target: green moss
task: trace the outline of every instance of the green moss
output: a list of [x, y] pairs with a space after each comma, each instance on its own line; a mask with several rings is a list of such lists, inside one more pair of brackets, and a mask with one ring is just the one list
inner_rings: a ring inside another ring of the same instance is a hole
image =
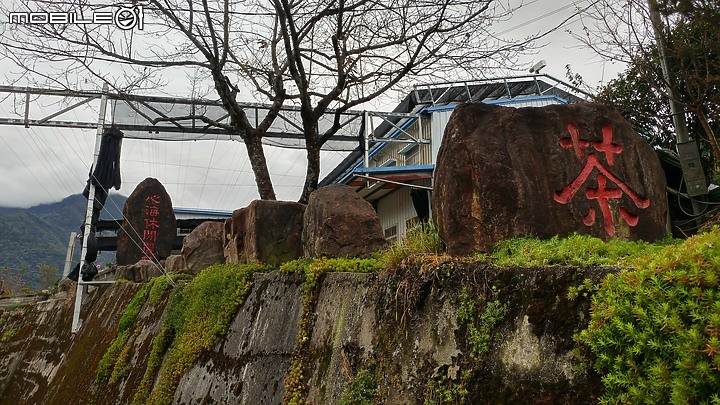
[[280, 270], [285, 273], [299, 273], [305, 275], [305, 281], [303, 285], [304, 290], [308, 291], [315, 288], [318, 278], [327, 272], [340, 272], [369, 273], [374, 272], [380, 269], [382, 265], [380, 260], [373, 258], [368, 259], [348, 258], [324, 258], [311, 259], [303, 258], [287, 262], [280, 266]]
[[297, 340], [298, 344], [292, 356], [290, 370], [285, 380], [285, 393], [284, 402], [293, 405], [305, 403], [304, 397], [307, 389], [304, 382], [304, 357], [310, 342], [310, 330], [312, 326], [312, 316], [318, 293], [318, 283], [323, 274], [329, 271], [338, 272], [346, 272], [365, 273], [377, 271], [381, 265], [380, 261], [376, 259], [336, 258], [320, 258], [316, 259], [300, 259], [281, 264], [280, 271], [287, 273], [297, 273], [304, 274], [305, 278], [303, 285], [303, 311], [299, 322]]
[[156, 306], [162, 298], [165, 291], [169, 286], [169, 283], [166, 277], [158, 277], [152, 281], [152, 285], [148, 294], [148, 298], [147, 303], [152, 306]]
[[6, 309], [8, 311], [12, 311], [26, 306], [28, 304], [22, 303], [15, 303], [17, 304], [12, 304], [7, 306]]
[[127, 376], [128, 372], [128, 360], [130, 353], [133, 348], [133, 344], [137, 336], [137, 332], [135, 332], [128, 340], [122, 349], [117, 357], [113, 367], [109, 382], [111, 384], [115, 384], [123, 379]]
[[99, 362], [95, 380], [96, 383], [101, 384], [107, 382], [111, 375], [115, 366], [118, 356], [132, 334], [130, 328], [136, 320], [139, 313], [146, 301], [148, 293], [154, 284], [154, 280], [142, 287], [128, 304], [122, 314], [118, 324], [118, 333]]
[[20, 329], [18, 328], [14, 328], [6, 331], [1, 335], [0, 336], [0, 343], [6, 343], [10, 341], [16, 336]]
[[[272, 270], [270, 266], [258, 264], [232, 264], [209, 266], [187, 284], [178, 283], [170, 298], [161, 332], [154, 340], [152, 351], [141, 386], [134, 400], [135, 403], [167, 404], [172, 401], [175, 389], [181, 377], [192, 365], [203, 351], [210, 351], [220, 337], [225, 335], [237, 310], [244, 300], [252, 286], [252, 273]], [[151, 392], [148, 388], [160, 364], [158, 381]]]
[[148, 361], [142, 380], [137, 389], [132, 402], [133, 405], [140, 405], [145, 403], [150, 393], [156, 376], [164, 356], [169, 346], [172, 342], [171, 327], [167, 324], [163, 324], [160, 331], [153, 341], [152, 348], [149, 356]]
[[587, 350], [584, 354], [597, 372], [601, 373], [605, 391], [600, 403], [720, 403], [720, 274], [720, 233], [716, 227], [711, 232], [693, 237], [680, 244], [667, 247], [634, 261], [634, 269], [607, 276], [592, 301], [591, 318], [588, 328], [576, 334], [576, 340]]
[[528, 267], [558, 265], [574, 265], [581, 266], [610, 265], [615, 266], [632, 265], [640, 258], [660, 252], [665, 246], [677, 244], [678, 241], [669, 240], [654, 244], [641, 241], [633, 242], [627, 242], [616, 239], [606, 242], [594, 237], [583, 235], [574, 234], [564, 238], [555, 237], [548, 240], [541, 240], [529, 237], [509, 239], [496, 244], [490, 257], [491, 262], [496, 266], [513, 267]]
[[118, 323], [118, 333], [99, 362], [95, 380], [99, 384], [108, 382], [116, 383], [127, 375], [127, 359], [132, 348], [132, 344], [137, 333], [134, 327], [139, 314], [145, 304], [153, 306], [158, 304], [169, 286], [169, 282], [164, 275], [151, 280], [142, 287], [128, 304], [122, 314]]

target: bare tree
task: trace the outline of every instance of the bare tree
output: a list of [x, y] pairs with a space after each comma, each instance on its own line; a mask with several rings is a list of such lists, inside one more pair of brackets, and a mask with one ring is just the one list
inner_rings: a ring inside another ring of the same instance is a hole
[[[671, 97], [684, 108], [685, 113], [695, 117], [703, 130], [698, 135], [703, 136], [711, 148], [716, 162], [720, 162], [720, 146], [713, 128], [720, 120], [720, 112], [717, 107], [720, 102], [720, 97], [717, 90], [720, 86], [720, 35], [716, 27], [720, 14], [720, 8], [716, 2], [701, 0], [671, 0], [659, 1], [656, 7], [656, 0], [632, 0], [628, 1], [612, 0], [600, 0], [590, 15], [582, 33], [576, 36], [606, 59], [628, 63], [632, 70], [664, 97]], [[661, 61], [656, 39], [656, 31], [665, 45], [665, 55], [670, 66], [671, 80], [664, 79], [660, 67]], [[650, 5], [658, 8], [660, 19], [654, 22], [650, 12]]]
[[[253, 49], [248, 45], [253, 32], [237, 22], [246, 17], [235, 13], [241, 2], [217, 1], [211, 4], [206, 0], [196, 1], [152, 0], [142, 10], [145, 18], [143, 30], [133, 29], [124, 31], [113, 25], [87, 24], [14, 24], [3, 32], [0, 42], [4, 56], [19, 66], [29, 83], [55, 84], [74, 90], [88, 82], [105, 82], [118, 93], [127, 94], [178, 86], [175, 79], [190, 71], [190, 77], [196, 77], [201, 70], [230, 117], [230, 123], [213, 120], [204, 115], [171, 117], [175, 120], [195, 118], [240, 135], [246, 146], [260, 197], [264, 199], [276, 199], [262, 144], [262, 138], [277, 116], [285, 99], [282, 67], [276, 63], [263, 69], [274, 71], [261, 79], [254, 75], [252, 85], [268, 98], [264, 100], [270, 103], [267, 114], [256, 126], [252, 125], [245, 111], [237, 100], [238, 86], [248, 76], [243, 73], [249, 68], [248, 61], [240, 58], [237, 53], [252, 54]], [[15, 12], [84, 13], [82, 18], [90, 20], [94, 14], [117, 10], [111, 4], [85, 0], [64, 2], [40, 0], [17, 2], [3, 10], [5, 15]], [[279, 39], [277, 27], [268, 26], [262, 36], [272, 41]]]
[[[366, 0], [322, 0], [308, 1], [272, 0], [272, 10], [279, 20], [282, 43], [277, 44], [284, 54], [293, 91], [288, 97], [298, 104], [301, 110], [308, 163], [304, 187], [300, 201], [305, 202], [318, 183], [320, 166], [319, 159], [320, 147], [339, 129], [341, 113], [377, 97], [406, 79], [442, 78], [444, 82], [454, 76], [464, 77], [477, 74], [492, 64], [501, 65], [512, 50], [517, 51], [527, 44], [505, 44], [493, 39], [491, 28], [493, 22], [508, 16], [508, 11], [499, 10], [500, 3], [489, 1], [442, 0], [438, 1]], [[333, 125], [321, 132], [317, 122], [334, 106]]]
[[[514, 55], [528, 47], [529, 40], [512, 43], [502, 42], [492, 32], [493, 24], [511, 15], [512, 11], [507, 5], [491, 0], [183, 0], [151, 0], [145, 7], [145, 29], [122, 31], [110, 25], [36, 24], [17, 24], [0, 36], [3, 52], [29, 75], [69, 87], [76, 87], [83, 76], [107, 82], [116, 90], [128, 93], [160, 88], [168, 84], [168, 77], [183, 77], [176, 72], [191, 70], [204, 72], [231, 119], [229, 124], [198, 116], [207, 123], [240, 134], [247, 147], [260, 198], [275, 199], [261, 140], [285, 103], [300, 108], [308, 165], [300, 202], [305, 202], [320, 180], [320, 148], [340, 129], [342, 113], [372, 100], [405, 81], [477, 77], [487, 68], [508, 65]], [[37, 0], [22, 2], [23, 10], [46, 10], [50, 11], [95, 10], [104, 5], [86, 0], [64, 2]], [[270, 104], [269, 112], [257, 126], [252, 125], [237, 98], [238, 91], [249, 87], [257, 100]], [[330, 125], [319, 125], [329, 118]]]

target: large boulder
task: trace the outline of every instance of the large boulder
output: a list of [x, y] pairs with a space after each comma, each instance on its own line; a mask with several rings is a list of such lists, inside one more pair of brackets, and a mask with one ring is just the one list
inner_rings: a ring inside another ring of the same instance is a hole
[[161, 260], [170, 256], [177, 231], [176, 221], [170, 197], [163, 186], [157, 179], [147, 178], [139, 184], [128, 198], [123, 209], [124, 221], [118, 232], [117, 253], [117, 265], [126, 265], [135, 263], [141, 260]]
[[303, 256], [303, 249], [301, 240], [303, 217], [305, 206], [300, 203], [281, 201], [255, 200], [247, 207], [233, 211], [232, 219], [224, 224], [225, 244], [224, 248], [226, 263], [260, 262], [277, 265]]
[[302, 239], [306, 257], [367, 257], [377, 250], [385, 246], [386, 242], [378, 216], [371, 204], [363, 199], [350, 187], [345, 185], [336, 184], [323, 187], [310, 194], [308, 205], [305, 213]]
[[184, 263], [185, 271], [192, 274], [196, 274], [207, 267], [216, 264], [221, 264], [225, 262], [223, 250], [224, 245], [223, 241], [224, 237], [223, 226], [223, 222], [205, 221], [197, 227], [188, 235], [184, 239], [181, 253]]
[[667, 235], [667, 203], [663, 170], [653, 150], [617, 111], [609, 107], [596, 104], [557, 105], [540, 108], [509, 108], [477, 103], [459, 104], [448, 122], [438, 156], [434, 182], [433, 215], [450, 254], [462, 255], [477, 251], [488, 251], [498, 241], [514, 236], [533, 235], [544, 238], [572, 233], [589, 234], [606, 240], [617, 237], [627, 240], [657, 241]]

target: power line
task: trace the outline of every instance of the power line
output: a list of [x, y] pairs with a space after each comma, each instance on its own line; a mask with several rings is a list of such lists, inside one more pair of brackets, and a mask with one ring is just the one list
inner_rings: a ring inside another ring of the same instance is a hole
[[[536, 17], [497, 33], [497, 35], [503, 35], [520, 28], [522, 28], [528, 25], [559, 13], [568, 9], [572, 7], [578, 7], [577, 3], [573, 2], [573, 3], [563, 6]], [[596, 1], [585, 9], [576, 11], [570, 18], [572, 18], [587, 10], [591, 6], [598, 2]], [[554, 29], [558, 29], [561, 27], [559, 26]]]

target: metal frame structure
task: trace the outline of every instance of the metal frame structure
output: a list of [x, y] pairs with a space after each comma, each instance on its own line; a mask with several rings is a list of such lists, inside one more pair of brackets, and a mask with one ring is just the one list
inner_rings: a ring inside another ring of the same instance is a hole
[[[127, 134], [125, 138], [134, 139], [171, 141], [187, 141], [201, 139], [237, 139], [239, 135], [207, 124], [196, 116], [212, 109], [216, 115], [222, 108], [222, 103], [213, 100], [131, 95], [110, 93], [106, 84], [101, 92], [7, 86], [0, 86], [0, 94], [8, 94], [2, 100], [16, 93], [24, 96], [22, 117], [0, 117], [0, 125], [9, 125], [29, 127], [51, 127], [89, 129], [96, 129], [93, 166], [97, 166], [101, 139], [106, 128], [114, 126]], [[400, 120], [417, 118], [416, 114], [409, 114], [357, 111], [350, 110], [342, 113], [341, 127], [345, 132], [331, 137], [329, 141], [348, 142], [352, 144], [352, 151], [358, 145], [361, 136], [367, 146], [371, 142], [402, 142], [421, 143], [426, 141], [413, 137], [396, 124]], [[294, 146], [283, 144], [276, 140], [288, 139], [303, 140], [304, 136], [298, 108], [283, 107], [278, 116], [282, 125], [273, 127], [263, 137], [271, 140], [266, 144], [289, 148], [305, 147], [298, 145]], [[111, 284], [115, 281], [83, 281], [79, 274], [71, 332], [76, 333], [82, 325], [81, 312], [82, 303], [91, 286]], [[60, 97], [59, 101], [74, 100], [70, 104], [42, 117], [31, 117], [31, 98], [42, 96]], [[56, 118], [99, 99], [101, 103], [98, 122], [61, 120]], [[115, 122], [115, 115], [111, 124], [106, 123], [107, 104], [112, 102], [113, 110], [122, 102], [135, 112], [139, 122]], [[81, 263], [84, 263], [87, 253], [95, 191], [95, 185], [90, 181], [89, 192], [81, 249]], [[378, 139], [374, 138], [375, 128], [372, 117], [380, 117], [383, 125], [391, 125], [411, 139]], [[271, 106], [257, 103], [239, 103], [257, 121]], [[155, 106], [161, 103], [175, 107], [185, 113], [173, 117]], [[226, 113], [215, 118], [219, 121], [229, 119]], [[330, 110], [326, 116], [332, 116], [336, 111]], [[65, 276], [70, 268], [66, 265]], [[71, 235], [71, 243], [76, 239]], [[73, 259], [67, 258], [66, 264]], [[200, 135], [193, 138], [192, 134]], [[69, 252], [73, 250], [70, 245]]]
[[[0, 94], [24, 94], [24, 105], [23, 118], [0, 117], [0, 125], [12, 125], [28, 127], [55, 127], [93, 129], [97, 127], [98, 123], [87, 121], [68, 121], [54, 119], [61, 115], [74, 110], [95, 100], [104, 98], [108, 102], [112, 103], [114, 108], [122, 105], [135, 111], [140, 122], [134, 123], [115, 122], [115, 116], [111, 124], [122, 131], [132, 133], [126, 138], [135, 139], [174, 140], [192, 140], [196, 138], [178, 139], [178, 134], [190, 134], [211, 135], [207, 139], [236, 139], [240, 136], [221, 128], [214, 127], [198, 119], [189, 119], [187, 114], [200, 115], [208, 109], [223, 109], [222, 103], [218, 100], [180, 98], [157, 96], [144, 96], [105, 92], [66, 90], [68, 89], [49, 89], [13, 86], [0, 86]], [[272, 139], [303, 139], [302, 127], [299, 108], [283, 106], [276, 121], [284, 125], [271, 127], [264, 137]], [[34, 118], [29, 115], [32, 96], [53, 96], [77, 101], [44, 117]], [[341, 128], [346, 130], [345, 134], [335, 135], [329, 140], [351, 142], [357, 146], [357, 136], [347, 135], [348, 131], [355, 132], [355, 128], [360, 126], [360, 120], [363, 116], [363, 111], [348, 110], [342, 113]], [[238, 105], [257, 121], [270, 109], [270, 105], [242, 102]], [[154, 107], [159, 103], [171, 104], [184, 113], [174, 117]], [[217, 117], [218, 121], [230, 119], [228, 114]], [[152, 136], [167, 132], [167, 136]], [[327, 115], [334, 114], [335, 110], [330, 110]], [[133, 135], [133, 133], [147, 134], [141, 136]]]
[[[82, 269], [88, 249], [88, 239], [91, 232], [93, 208], [94, 206], [95, 186], [92, 180], [89, 184], [89, 191], [82, 242], [81, 249], [80, 266], [78, 278], [73, 316], [73, 320], [71, 329], [72, 333], [76, 333], [82, 325], [82, 320], [80, 316], [82, 303], [85, 296], [88, 292], [90, 286], [96, 285], [111, 284], [116, 281], [93, 281], [87, 282], [82, 279]], [[107, 84], [103, 89], [103, 95], [101, 99], [99, 117], [97, 128], [93, 162], [93, 167], [97, 166], [101, 140], [104, 130], [104, 124], [107, 106]], [[27, 105], [26, 103], [26, 120], [27, 118]]]

